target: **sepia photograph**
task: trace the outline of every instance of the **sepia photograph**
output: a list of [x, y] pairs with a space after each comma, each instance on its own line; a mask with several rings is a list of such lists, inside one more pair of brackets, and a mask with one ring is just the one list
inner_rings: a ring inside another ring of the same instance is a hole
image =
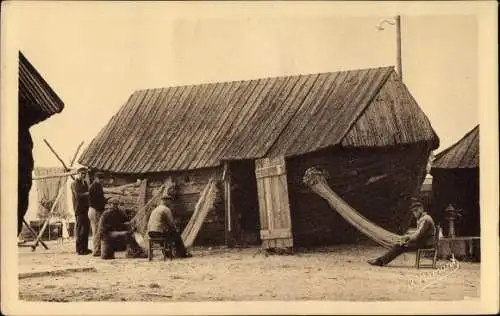
[[1, 156], [2, 313], [10, 315], [129, 314], [341, 314], [498, 313], [499, 304], [498, 78], [496, 1], [379, 3], [340, 1], [157, 2], [51, 1], [2, 1]]

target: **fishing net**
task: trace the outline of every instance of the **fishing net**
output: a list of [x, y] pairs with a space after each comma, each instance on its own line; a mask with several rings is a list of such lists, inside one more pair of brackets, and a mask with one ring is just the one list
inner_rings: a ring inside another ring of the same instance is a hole
[[[51, 178], [48, 178], [37, 180], [36, 185], [38, 195], [39, 207], [37, 214], [39, 218], [44, 219], [50, 216], [53, 217], [58, 217], [62, 218], [69, 217], [69, 213], [66, 202], [66, 189], [67, 177], [55, 177]], [[38, 167], [34, 169], [34, 176], [36, 177], [55, 175], [66, 171], [62, 168], [46, 168]], [[49, 216], [49, 212], [54, 207], [53, 212]], [[57, 198], [60, 193], [61, 197]]]
[[147, 234], [147, 226], [149, 218], [152, 212], [156, 206], [160, 203], [162, 194], [166, 186], [164, 183], [160, 188], [156, 194], [142, 207], [137, 211], [135, 215], [130, 222], [131, 228], [134, 233], [134, 237], [137, 242], [142, 248], [146, 249], [147, 247], [145, 239], [145, 235]]
[[211, 178], [208, 183], [203, 190], [197, 203], [193, 214], [188, 223], [184, 229], [182, 233], [182, 238], [186, 247], [191, 247], [203, 223], [205, 218], [210, 211], [214, 208], [217, 195], [217, 184], [215, 180]]
[[327, 201], [330, 206], [336, 211], [348, 222], [361, 232], [385, 248], [389, 248], [398, 243], [402, 243], [402, 236], [393, 233], [375, 224], [360, 214], [348, 204], [329, 187], [326, 179], [327, 174], [323, 171], [313, 167], [306, 170], [303, 181], [311, 190]]

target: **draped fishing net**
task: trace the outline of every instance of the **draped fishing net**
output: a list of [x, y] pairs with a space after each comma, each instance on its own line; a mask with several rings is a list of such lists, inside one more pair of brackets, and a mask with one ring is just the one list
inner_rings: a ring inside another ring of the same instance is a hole
[[160, 188], [146, 204], [137, 211], [135, 215], [130, 222], [135, 239], [140, 246], [145, 249], [147, 248], [145, 236], [147, 233], [147, 226], [150, 215], [154, 208], [160, 203], [162, 194], [166, 186], [164, 183]]
[[359, 213], [335, 193], [328, 185], [325, 172], [313, 167], [306, 170], [303, 181], [311, 190], [327, 201], [330, 206], [336, 211], [348, 222], [361, 232], [377, 243], [386, 248], [389, 248], [402, 241], [402, 236], [393, 233], [375, 224]]
[[[55, 177], [53, 178], [48, 178], [37, 180], [35, 184], [36, 190], [38, 194], [39, 209], [37, 215], [43, 219], [47, 218], [49, 216], [49, 212], [54, 205], [54, 209], [51, 215], [53, 217], [57, 217], [61, 218], [68, 217], [70, 215], [66, 201], [67, 190], [66, 189], [67, 177]], [[37, 177], [52, 175], [56, 175], [65, 171], [63, 168], [48, 168], [38, 167], [34, 169], [34, 175]]]

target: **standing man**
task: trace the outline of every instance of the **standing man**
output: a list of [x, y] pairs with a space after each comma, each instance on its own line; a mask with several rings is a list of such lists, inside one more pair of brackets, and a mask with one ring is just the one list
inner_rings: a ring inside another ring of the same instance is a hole
[[424, 211], [422, 203], [418, 201], [413, 201], [410, 208], [414, 216], [417, 220], [417, 229], [412, 233], [404, 236], [402, 242], [393, 246], [387, 253], [382, 256], [375, 259], [367, 260], [370, 265], [383, 266], [389, 263], [402, 253], [423, 248], [432, 247], [436, 230], [435, 224], [432, 218]]
[[153, 210], [149, 218], [147, 227], [148, 235], [161, 235], [175, 243], [175, 256], [183, 258], [192, 256], [188, 252], [182, 240], [181, 236], [174, 219], [171, 209], [176, 195], [175, 188], [172, 186], [165, 190], [165, 191], [162, 195], [160, 204]]
[[88, 185], [86, 179], [87, 169], [83, 167], [78, 169], [78, 173], [77, 178], [71, 185], [73, 205], [75, 213], [75, 219], [76, 223], [75, 228], [76, 250], [78, 255], [86, 255], [93, 252], [88, 247], [88, 242], [90, 226], [88, 215], [89, 204]]
[[100, 234], [98, 232], [98, 228], [99, 220], [105, 208], [106, 200], [104, 194], [103, 187], [101, 183], [101, 177], [104, 175], [100, 172], [95, 172], [94, 175], [93, 181], [89, 188], [89, 205], [88, 216], [90, 223], [92, 234], [93, 256], [100, 256], [101, 248]]

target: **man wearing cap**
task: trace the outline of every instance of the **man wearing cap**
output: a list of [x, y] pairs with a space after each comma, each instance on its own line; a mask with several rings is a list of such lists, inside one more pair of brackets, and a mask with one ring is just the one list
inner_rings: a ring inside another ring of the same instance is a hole
[[413, 201], [410, 208], [414, 216], [417, 220], [417, 228], [413, 233], [403, 236], [402, 242], [393, 246], [387, 253], [382, 256], [375, 259], [367, 260], [370, 265], [383, 266], [389, 263], [402, 253], [428, 247], [433, 245], [434, 236], [436, 228], [433, 219], [424, 211], [422, 203], [418, 201]]
[[127, 257], [145, 257], [145, 254], [141, 251], [140, 247], [136, 242], [129, 228], [130, 223], [127, 221], [127, 217], [125, 215], [119, 208], [119, 201], [116, 197], [109, 200], [111, 207], [103, 212], [99, 221], [98, 232], [101, 242], [101, 259], [115, 259], [114, 254], [118, 244], [123, 243], [127, 244]]
[[183, 258], [192, 256], [187, 251], [176, 224], [171, 210], [176, 194], [175, 187], [171, 186], [162, 193], [160, 204], [152, 211], [148, 221], [147, 229], [148, 231], [148, 235], [163, 235], [163, 237], [171, 241], [175, 244], [175, 256]]
[[106, 201], [104, 194], [103, 187], [100, 180], [102, 176], [102, 172], [94, 172], [93, 182], [89, 188], [89, 206], [88, 215], [92, 232], [93, 256], [100, 256], [100, 252], [101, 244], [100, 237], [98, 231], [98, 226], [101, 215], [104, 212]]
[[88, 247], [88, 241], [90, 228], [90, 224], [88, 216], [89, 203], [88, 198], [88, 185], [85, 178], [87, 173], [86, 168], [82, 167], [77, 170], [78, 174], [76, 180], [71, 185], [73, 206], [75, 213], [75, 228], [76, 250], [77, 254], [82, 255], [87, 255], [93, 252]]

